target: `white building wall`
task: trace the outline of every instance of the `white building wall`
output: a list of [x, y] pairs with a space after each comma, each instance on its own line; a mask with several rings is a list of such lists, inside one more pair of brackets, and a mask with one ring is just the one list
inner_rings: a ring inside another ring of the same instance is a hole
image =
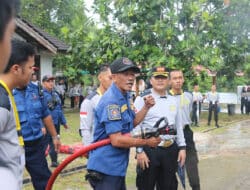
[[53, 73], [52, 63], [53, 57], [51, 54], [45, 52], [41, 52], [40, 55], [40, 65], [41, 69], [40, 67], [41, 78], [43, 78], [44, 75], [52, 75]]
[[[42, 79], [44, 75], [53, 75], [52, 61], [54, 56], [53, 54], [48, 51], [44, 50], [38, 50], [37, 53], [37, 55], [40, 55], [40, 75], [41, 79]], [[28, 41], [25, 39], [21, 36], [16, 33], [13, 36], [13, 38], [25, 41]]]

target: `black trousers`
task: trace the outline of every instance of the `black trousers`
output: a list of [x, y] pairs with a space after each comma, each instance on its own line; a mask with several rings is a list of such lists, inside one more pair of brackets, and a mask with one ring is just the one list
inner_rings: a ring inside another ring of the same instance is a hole
[[245, 108], [245, 113], [247, 111], [246, 107], [247, 107], [246, 103], [247, 105], [247, 100], [246, 102], [245, 97], [241, 97], [241, 109], [240, 107], [242, 115], [244, 112], [244, 106]]
[[51, 173], [48, 167], [47, 161], [45, 155], [45, 148], [47, 145], [46, 139], [42, 137], [43, 138], [37, 139], [39, 140], [33, 141], [25, 142], [25, 154], [26, 168], [29, 173], [31, 177], [33, 186], [35, 190], [45, 190], [46, 186], [51, 175]]
[[196, 102], [195, 101], [192, 105], [192, 119], [191, 117], [192, 123], [193, 121], [196, 126], [198, 123], [198, 118], [197, 114], [198, 106]]
[[186, 126], [184, 130], [184, 135], [186, 142], [186, 161], [185, 163], [186, 171], [189, 181], [189, 183], [192, 188], [192, 190], [200, 190], [200, 181], [198, 169], [198, 157], [196, 149], [194, 140], [193, 139], [193, 132], [190, 128], [189, 126]]
[[144, 150], [147, 155], [148, 156], [150, 161], [149, 166], [149, 168], [142, 170], [141, 168], [137, 167], [137, 174], [136, 183], [138, 190], [154, 190], [156, 185], [156, 190], [177, 190], [178, 184], [176, 176], [177, 169], [178, 165], [177, 161], [178, 155], [178, 147], [176, 143], [173, 144], [173, 145], [167, 148], [159, 147], [155, 148], [151, 148], [145, 147]]
[[71, 98], [70, 96], [70, 100], [71, 108], [74, 108], [75, 104], [74, 106], [74, 97], [72, 96]]
[[214, 119], [217, 126], [218, 122], [218, 108], [217, 104], [214, 104], [210, 103], [209, 106], [208, 122], [208, 124], [210, 124], [212, 116], [212, 112], [214, 112]]
[[61, 105], [64, 106], [64, 104], [65, 96], [61, 94], [59, 94], [60, 99], [61, 101]]
[[[52, 163], [53, 162], [57, 162], [58, 160], [58, 154], [55, 150], [55, 149], [52, 137], [49, 133], [46, 134], [47, 140], [47, 141], [50, 147], [49, 152], [50, 158]], [[57, 134], [60, 134], [60, 125], [55, 125], [55, 128], [57, 132]]]
[[249, 114], [250, 112], [250, 101], [247, 100], [246, 103], [246, 114]]
[[84, 99], [84, 96], [81, 95], [79, 98], [79, 106], [78, 104], [79, 108], [81, 108], [81, 105]]

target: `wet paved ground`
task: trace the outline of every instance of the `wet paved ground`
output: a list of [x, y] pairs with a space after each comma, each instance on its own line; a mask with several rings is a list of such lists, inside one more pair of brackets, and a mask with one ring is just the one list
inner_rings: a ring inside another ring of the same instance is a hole
[[[195, 133], [195, 139], [197, 148], [199, 155], [200, 160], [199, 167], [201, 182], [201, 190], [250, 190], [250, 120], [240, 122], [226, 128], [225, 132], [219, 134], [211, 132], [207, 133]], [[191, 188], [188, 187], [187, 190]]]
[[[201, 190], [250, 190], [250, 120], [234, 124], [231, 126], [224, 127], [221, 133], [219, 129], [210, 130], [209, 132], [195, 133], [194, 136], [200, 160], [199, 164], [199, 168], [201, 183]], [[129, 190], [136, 190], [135, 185], [130, 185], [126, 188]], [[130, 158], [130, 164], [135, 164], [133, 153]], [[88, 185], [79, 189], [92, 190]], [[186, 190], [192, 189], [187, 185]], [[75, 188], [70, 188], [66, 190], [72, 190]], [[179, 188], [178, 190], [182, 189], [179, 184]], [[135, 166], [131, 167], [135, 169]]]

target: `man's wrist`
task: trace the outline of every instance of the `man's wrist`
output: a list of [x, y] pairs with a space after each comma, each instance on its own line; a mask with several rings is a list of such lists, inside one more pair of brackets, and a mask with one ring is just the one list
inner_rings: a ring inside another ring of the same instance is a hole
[[138, 154], [143, 152], [143, 150], [144, 152], [143, 147], [136, 147], [136, 153]]
[[58, 134], [54, 136], [52, 136], [53, 141], [54, 140], [60, 140], [60, 135]]

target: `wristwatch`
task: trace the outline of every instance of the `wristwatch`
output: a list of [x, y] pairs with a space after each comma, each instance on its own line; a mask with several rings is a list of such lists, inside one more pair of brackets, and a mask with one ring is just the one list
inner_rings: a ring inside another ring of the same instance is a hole
[[136, 147], [136, 153], [142, 153], [143, 151], [143, 147]]
[[60, 135], [58, 133], [57, 135], [52, 137], [52, 139], [55, 139], [60, 140]]

